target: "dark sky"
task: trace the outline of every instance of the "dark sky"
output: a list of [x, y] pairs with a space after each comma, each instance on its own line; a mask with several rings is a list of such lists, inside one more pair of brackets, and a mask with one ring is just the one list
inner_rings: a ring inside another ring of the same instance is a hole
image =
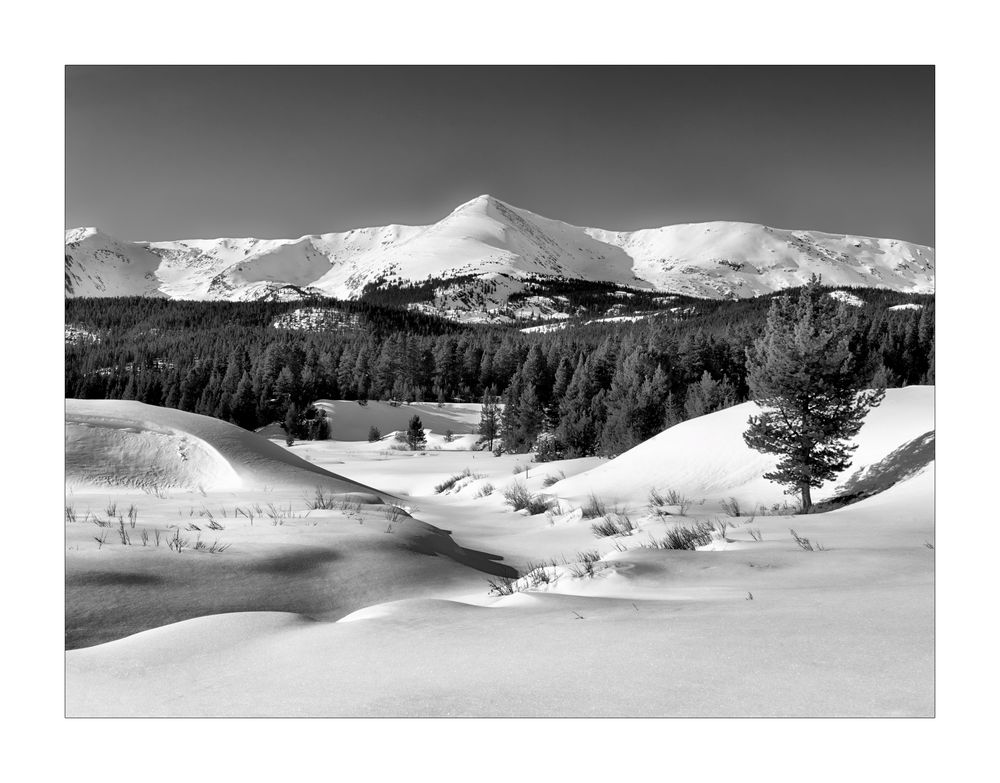
[[95, 225], [122, 239], [167, 239], [228, 236], [289, 237], [391, 223], [426, 224], [440, 219], [459, 204], [485, 192], [545, 216], [576, 224], [622, 230], [708, 220], [745, 220], [785, 228], [812, 229], [934, 243], [934, 75], [932, 67], [602, 67], [277, 67], [69, 67], [66, 72], [67, 162], [66, 226]]

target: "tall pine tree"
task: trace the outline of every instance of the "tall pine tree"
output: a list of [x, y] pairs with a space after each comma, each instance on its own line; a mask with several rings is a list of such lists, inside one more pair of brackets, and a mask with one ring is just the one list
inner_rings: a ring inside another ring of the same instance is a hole
[[811, 491], [850, 466], [850, 456], [857, 447], [848, 442], [859, 431], [869, 409], [878, 405], [884, 396], [884, 388], [862, 390], [871, 372], [855, 360], [849, 346], [857, 328], [857, 318], [850, 308], [824, 294], [816, 276], [801, 290], [796, 302], [785, 296], [773, 301], [763, 335], [747, 351], [748, 381], [752, 397], [762, 408], [761, 415], [750, 417], [743, 439], [752, 449], [780, 456], [777, 467], [764, 477], [787, 487], [786, 493], [799, 493], [804, 514], [812, 508]]

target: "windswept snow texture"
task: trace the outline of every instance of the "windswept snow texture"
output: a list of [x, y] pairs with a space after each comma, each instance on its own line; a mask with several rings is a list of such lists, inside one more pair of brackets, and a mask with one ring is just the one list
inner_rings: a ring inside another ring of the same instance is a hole
[[163, 295], [178, 299], [291, 299], [315, 293], [349, 300], [360, 296], [366, 285], [378, 282], [406, 283], [474, 276], [473, 282], [441, 294], [443, 308], [488, 311], [504, 305], [511, 293], [523, 290], [522, 279], [533, 276], [601, 281], [705, 298], [751, 297], [806, 283], [812, 274], [821, 274], [827, 285], [881, 287], [910, 292], [934, 292], [934, 249], [902, 241], [781, 229], [741, 222], [707, 222], [625, 232], [579, 227], [546, 218], [484, 194], [462, 205], [431, 226], [386, 226], [286, 239], [232, 238], [154, 242], [120, 242], [90, 227], [66, 232], [66, 296]]
[[69, 486], [110, 486], [148, 490], [174, 488], [212, 491], [259, 487], [265, 485], [314, 489], [318, 487], [337, 493], [358, 493], [358, 499], [376, 503], [381, 502], [377, 491], [315, 466], [260, 436], [214, 418], [132, 401], [71, 399], [66, 401], [66, 481]]

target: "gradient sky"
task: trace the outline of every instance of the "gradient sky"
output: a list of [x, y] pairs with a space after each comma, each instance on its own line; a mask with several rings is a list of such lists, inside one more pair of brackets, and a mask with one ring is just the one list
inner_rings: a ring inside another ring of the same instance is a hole
[[227, 236], [290, 237], [392, 223], [425, 224], [439, 220], [459, 204], [485, 192], [544, 216], [579, 225], [621, 230], [709, 220], [744, 220], [785, 228], [820, 230], [934, 243], [934, 73], [932, 67], [634, 67], [491, 67], [69, 66], [66, 71], [66, 228], [92, 224], [121, 239], [157, 240]]

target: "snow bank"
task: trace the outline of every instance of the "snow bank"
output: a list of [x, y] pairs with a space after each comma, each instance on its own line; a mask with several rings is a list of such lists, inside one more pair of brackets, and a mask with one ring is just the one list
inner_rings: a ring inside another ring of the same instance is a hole
[[318, 486], [333, 492], [359, 493], [359, 501], [380, 502], [377, 491], [320, 468], [255, 434], [214, 418], [132, 401], [71, 399], [66, 401], [66, 479], [68, 484], [78, 485], [130, 487], [147, 490], [156, 487], [213, 490], [248, 488], [263, 485], [314, 488]]
[[[788, 500], [779, 486], [762, 477], [775, 466], [776, 458], [750, 449], [741, 438], [749, 417], [760, 410], [754, 403], [745, 403], [725, 410], [682, 422], [595, 469], [555, 484], [551, 489], [553, 493], [572, 502], [582, 502], [592, 493], [610, 502], [645, 500], [650, 489], [675, 490], [696, 502], [703, 499], [709, 503], [735, 496], [747, 508]], [[914, 386], [888, 390], [883, 404], [870, 412], [855, 442], [859, 444], [851, 468], [836, 480], [825, 485], [815, 497], [830, 494], [839, 484], [847, 482], [866, 466], [874, 465], [904, 444], [934, 429], [934, 387]]]

